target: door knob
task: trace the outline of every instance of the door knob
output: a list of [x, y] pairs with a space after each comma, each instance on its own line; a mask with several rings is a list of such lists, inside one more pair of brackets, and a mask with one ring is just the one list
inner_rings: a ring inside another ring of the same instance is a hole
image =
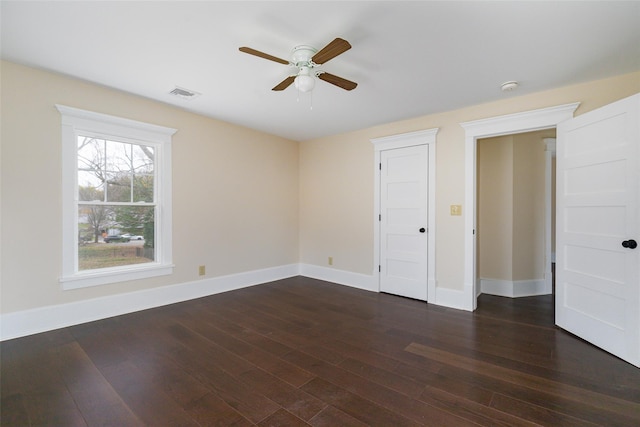
[[424, 233], [426, 231], [425, 228], [420, 228], [419, 231], [420, 233]]
[[635, 249], [637, 247], [637, 243], [635, 240], [631, 239], [629, 240], [623, 241], [622, 244], [623, 247], [631, 249]]

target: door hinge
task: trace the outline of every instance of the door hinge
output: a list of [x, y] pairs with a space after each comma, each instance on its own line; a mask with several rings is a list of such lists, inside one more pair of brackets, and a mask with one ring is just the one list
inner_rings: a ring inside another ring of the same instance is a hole
[[382, 170], [382, 163], [379, 163], [379, 170]]
[[379, 265], [379, 272], [381, 272], [381, 265]]
[[381, 214], [379, 214], [379, 221], [381, 221]]

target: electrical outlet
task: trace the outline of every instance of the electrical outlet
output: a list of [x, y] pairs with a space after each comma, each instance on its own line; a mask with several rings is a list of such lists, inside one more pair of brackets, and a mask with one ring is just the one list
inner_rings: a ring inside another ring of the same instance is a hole
[[461, 205], [451, 205], [450, 208], [450, 215], [455, 216], [460, 216], [461, 214]]
[[331, 257], [328, 257], [328, 265], [333, 265], [333, 257], [329, 256]]
[[205, 265], [200, 265], [199, 268], [199, 274], [200, 276], [204, 276], [206, 273]]

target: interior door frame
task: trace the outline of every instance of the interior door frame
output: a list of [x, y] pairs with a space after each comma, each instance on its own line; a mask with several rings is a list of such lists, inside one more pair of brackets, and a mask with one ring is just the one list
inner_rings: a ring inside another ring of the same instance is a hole
[[467, 207], [464, 211], [464, 269], [463, 310], [474, 311], [477, 307], [477, 299], [479, 288], [477, 282], [476, 249], [477, 199], [477, 139], [537, 131], [556, 127], [562, 121], [572, 118], [580, 103], [576, 102], [552, 107], [460, 123], [465, 132], [465, 203]]
[[552, 295], [553, 287], [552, 279], [553, 275], [552, 268], [552, 263], [555, 263], [555, 256], [554, 247], [552, 247], [552, 221], [555, 217], [554, 201], [552, 196], [553, 194], [553, 175], [555, 171], [553, 164], [553, 160], [556, 156], [556, 137], [542, 138], [545, 146], [545, 238], [545, 258], [544, 273], [545, 291]]
[[380, 190], [380, 167], [382, 151], [421, 145], [427, 145], [428, 169], [427, 226], [428, 233], [427, 238], [427, 302], [434, 302], [436, 293], [435, 256], [435, 241], [436, 229], [435, 225], [436, 175], [436, 136], [439, 128], [418, 131], [376, 138], [370, 140], [374, 147], [374, 204], [373, 208], [374, 244], [373, 277], [377, 287], [377, 291], [380, 292], [380, 214], [381, 204]]

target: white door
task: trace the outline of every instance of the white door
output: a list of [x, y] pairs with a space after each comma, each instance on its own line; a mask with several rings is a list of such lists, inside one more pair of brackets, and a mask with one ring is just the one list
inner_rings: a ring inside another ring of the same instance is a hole
[[426, 145], [408, 147], [382, 151], [380, 169], [380, 291], [427, 301], [427, 241], [427, 235], [428, 149]]
[[556, 324], [578, 336], [635, 365], [640, 367], [640, 249], [635, 249], [635, 242], [640, 241], [640, 160], [640, 93], [559, 124], [557, 131], [557, 209]]

